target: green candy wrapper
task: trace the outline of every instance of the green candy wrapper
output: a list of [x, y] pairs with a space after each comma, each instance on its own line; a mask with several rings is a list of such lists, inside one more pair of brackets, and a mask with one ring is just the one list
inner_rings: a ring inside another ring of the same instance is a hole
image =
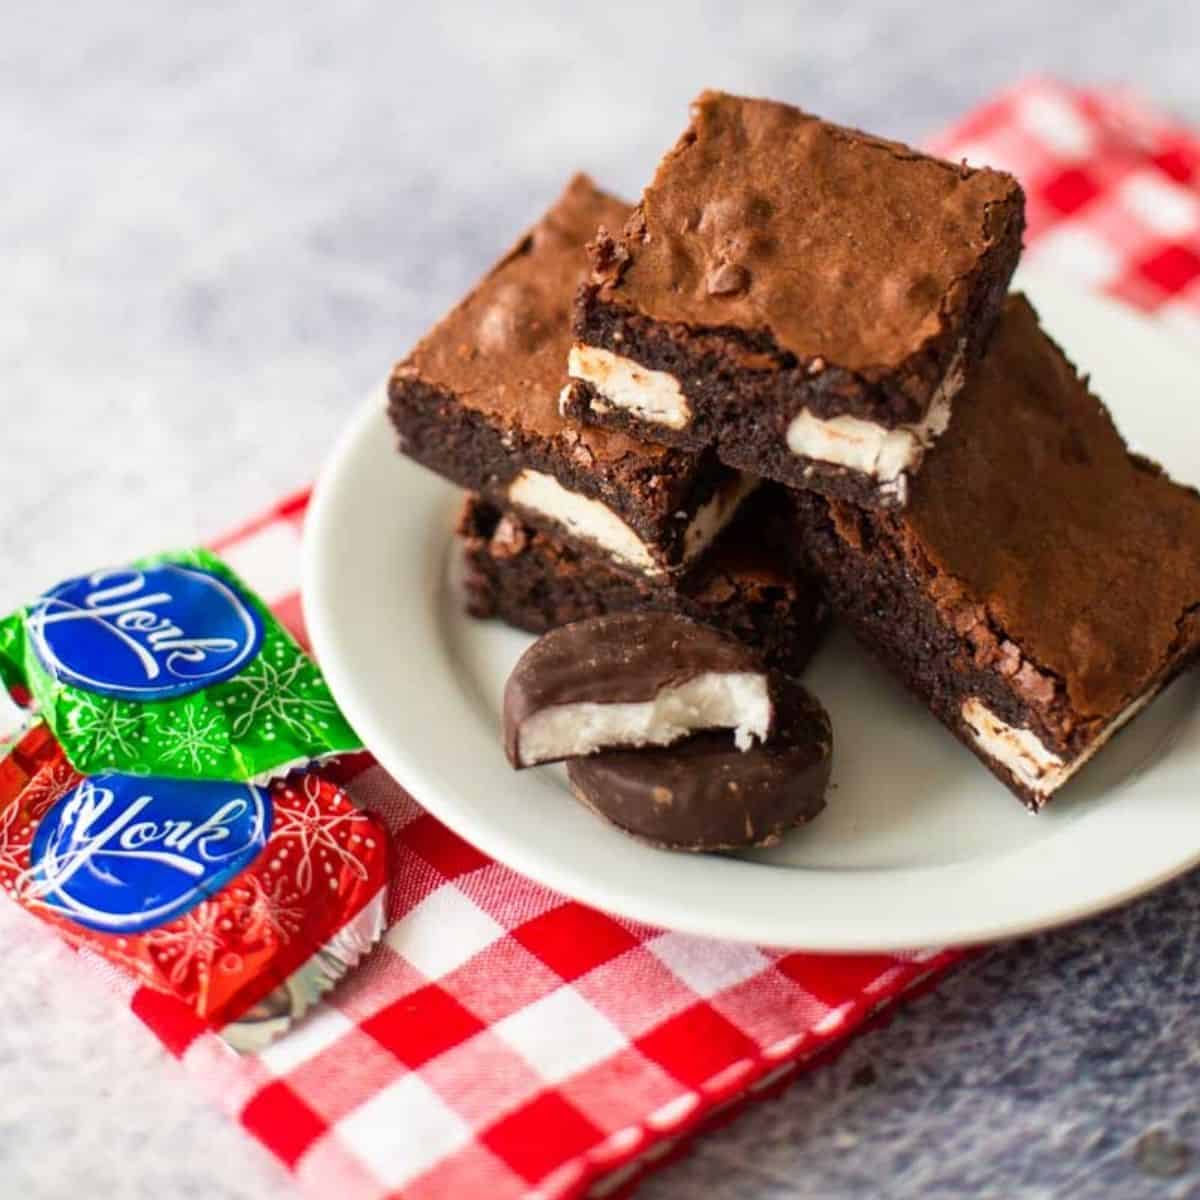
[[126, 567], [98, 571], [59, 584], [33, 604], [0, 621], [0, 678], [19, 705], [36, 708], [76, 770], [88, 775], [106, 771], [189, 779], [263, 782], [296, 766], [361, 748], [361, 742], [341, 714], [318, 668], [263, 604], [219, 558], [200, 548], [142, 558]]

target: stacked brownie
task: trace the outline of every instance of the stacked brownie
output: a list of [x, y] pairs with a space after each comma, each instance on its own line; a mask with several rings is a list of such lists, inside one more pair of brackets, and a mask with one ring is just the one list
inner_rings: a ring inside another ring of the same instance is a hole
[[589, 272], [585, 246], [600, 228], [620, 228], [632, 210], [579, 174], [546, 213], [393, 371], [389, 386], [389, 411], [404, 453], [467, 490], [459, 531], [466, 551], [469, 609], [537, 633], [585, 616], [636, 610], [676, 611], [721, 627], [767, 653], [772, 662], [793, 671], [802, 669], [826, 624], [827, 608], [819, 587], [790, 547], [788, 497], [720, 461], [713, 448], [686, 449], [584, 425], [564, 416], [572, 305]]
[[1129, 451], [1104, 406], [1045, 332], [1028, 300], [1016, 294], [1007, 301], [988, 351], [959, 398], [951, 425], [914, 484], [908, 507], [902, 512], [873, 510], [813, 493], [795, 493], [800, 533], [825, 580], [832, 604], [861, 640], [1032, 809], [1037, 810], [1200, 652], [1200, 494], [1171, 481], [1157, 465]]
[[605, 231], [592, 246], [594, 273], [577, 306], [570, 372], [581, 384], [570, 393], [567, 410], [590, 424], [652, 437], [681, 450], [714, 450], [721, 461], [757, 475], [873, 506], [901, 507], [926, 450], [946, 428], [964, 378], [982, 353], [1018, 259], [1023, 222], [1023, 195], [1013, 178], [988, 170], [973, 170], [829, 124], [787, 105], [706, 92], [694, 103], [690, 127], [664, 159], [619, 239]]
[[1026, 299], [1006, 294], [1020, 251], [1024, 203], [1018, 183], [1002, 173], [945, 162], [776, 103], [707, 92], [694, 103], [691, 122], [632, 211], [579, 176], [547, 214], [393, 372], [389, 403], [404, 451], [474, 493], [462, 516], [470, 609], [535, 631], [611, 610], [665, 609], [719, 626], [796, 673], [819, 639], [826, 605], [1028, 806], [1036, 810], [1200, 651], [1200, 498], [1127, 449], [1105, 408], [1043, 330]]

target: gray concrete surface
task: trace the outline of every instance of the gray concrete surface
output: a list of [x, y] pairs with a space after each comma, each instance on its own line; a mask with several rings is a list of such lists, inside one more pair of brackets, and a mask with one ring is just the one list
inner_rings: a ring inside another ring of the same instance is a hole
[[[948, 121], [999, 86], [1031, 71], [1137, 83], [1164, 105], [1200, 121], [1200, 7], [1178, 0], [1129, 4], [1019, 0], [989, 6], [953, 0], [666, 5], [397, 4], [392, 3], [0, 3], [0, 608], [89, 563], [209, 535], [308, 480], [361, 395], [578, 166], [632, 195], [681, 123], [689, 95], [708, 83], [791, 99], [834, 117], [914, 139]], [[644, 1187], [645, 1197], [1179, 1196], [1200, 1194], [1200, 985], [1197, 981], [1199, 879], [1192, 877], [1117, 914], [1072, 930], [1014, 944], [968, 967], [773, 1103], [750, 1112]], [[56, 943], [5, 904], [0, 916], [0, 1195], [42, 1200], [81, 1196], [272, 1200], [295, 1194], [283, 1170], [207, 1104], [130, 1016], [118, 1010]]]

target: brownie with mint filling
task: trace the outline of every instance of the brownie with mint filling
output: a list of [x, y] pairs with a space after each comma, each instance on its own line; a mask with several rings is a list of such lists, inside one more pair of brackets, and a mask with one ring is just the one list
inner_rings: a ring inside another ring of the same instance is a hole
[[949, 424], [956, 395], [984, 350], [1019, 257], [1024, 220], [1024, 194], [1011, 175], [945, 161], [822, 119], [785, 104], [706, 91], [693, 103], [691, 124], [664, 158], [628, 222], [611, 224], [591, 245], [593, 274], [578, 296], [569, 373], [582, 384], [568, 396], [567, 412], [581, 421], [696, 452], [712, 449], [729, 466], [873, 507], [902, 508], [927, 451]]
[[720, 464], [712, 452], [669, 448], [615, 432], [579, 427], [560, 413], [560, 398], [565, 388], [572, 299], [588, 268], [584, 246], [601, 225], [623, 221], [630, 208], [580, 175], [573, 178], [551, 208], [394, 369], [389, 384], [389, 412], [404, 453], [458, 485], [486, 496], [493, 504], [517, 510], [532, 524], [607, 556], [614, 565], [641, 577], [665, 580], [685, 572], [697, 562], [755, 482]]
[[1030, 809], [1039, 810], [1122, 728], [1200, 654], [1200, 493], [1171, 480], [1156, 464], [1128, 449], [1105, 406], [1041, 327], [1030, 302], [1016, 294], [1008, 300], [989, 351], [956, 404], [955, 420], [916, 481], [904, 512], [883, 512], [810, 493], [794, 493], [801, 540], [823, 578], [835, 613]]
[[539, 634], [563, 624], [619, 611], [673, 611], [713, 626], [761, 652], [769, 665], [795, 675], [804, 669], [828, 627], [828, 609], [818, 582], [797, 557], [788, 501], [781, 489], [763, 488], [716, 543], [703, 563], [683, 581], [667, 586], [646, 584], [583, 551], [474, 496], [465, 501], [458, 530], [465, 557], [465, 590], [468, 611], [479, 618], [498, 618], [513, 626]]

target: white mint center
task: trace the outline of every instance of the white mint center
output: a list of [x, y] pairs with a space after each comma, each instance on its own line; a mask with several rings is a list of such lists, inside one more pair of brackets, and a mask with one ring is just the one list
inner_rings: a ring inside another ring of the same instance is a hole
[[965, 346], [960, 344], [921, 422], [891, 428], [859, 418], [845, 415], [820, 419], [804, 408], [790, 422], [786, 434], [787, 447], [793, 454], [846, 467], [871, 476], [884, 486], [881, 490], [895, 495], [901, 504], [908, 498], [905, 474], [915, 470], [934, 441], [944, 433], [949, 424], [953, 398], [963, 384], [963, 361]]
[[[507, 496], [511, 504], [535, 512], [559, 525], [569, 534], [595, 543], [615, 558], [649, 575], [662, 575], [666, 569], [656, 558], [651, 549], [622, 518], [601, 502], [566, 488], [555, 477], [526, 468], [509, 483]], [[757, 485], [758, 480], [745, 476], [738, 476], [719, 489], [697, 509], [684, 533], [683, 562], [687, 563], [702, 553], [730, 521], [741, 502]]]
[[976, 743], [985, 754], [1005, 767], [1039, 797], [1045, 798], [1060, 788], [1105, 745], [1116, 732], [1146, 706], [1157, 692], [1157, 687], [1131, 703], [1078, 755], [1068, 762], [1047, 748], [1031, 730], [1008, 725], [976, 698], [964, 700], [960, 712]]
[[684, 533], [683, 562], [688, 563], [702, 554], [734, 517], [741, 504], [760, 484], [761, 480], [751, 475], [739, 473], [729, 479], [702, 505], [697, 509]]
[[646, 545], [626, 522], [604, 504], [566, 488], [553, 477], [541, 472], [525, 468], [512, 480], [508, 488], [508, 500], [513, 504], [538, 513], [558, 523], [571, 535], [589, 540], [599, 545], [614, 557], [649, 574], [659, 573], [662, 569]]
[[602, 412], [611, 407], [627, 411], [639, 419], [677, 429], [685, 428], [692, 420], [691, 408], [677, 379], [669, 373], [650, 369], [634, 361], [601, 348], [578, 343], [570, 349], [568, 360], [569, 376], [590, 383], [599, 395], [590, 402], [594, 411]]
[[585, 702], [552, 706], [530, 717], [520, 730], [519, 759], [525, 765], [588, 754], [610, 748], [669, 745], [697, 731], [732, 728], [737, 748], [747, 750], [755, 740], [764, 741], [770, 729], [772, 710], [766, 676], [756, 672], [704, 673], [674, 687], [663, 687], [651, 701], [613, 703]]

